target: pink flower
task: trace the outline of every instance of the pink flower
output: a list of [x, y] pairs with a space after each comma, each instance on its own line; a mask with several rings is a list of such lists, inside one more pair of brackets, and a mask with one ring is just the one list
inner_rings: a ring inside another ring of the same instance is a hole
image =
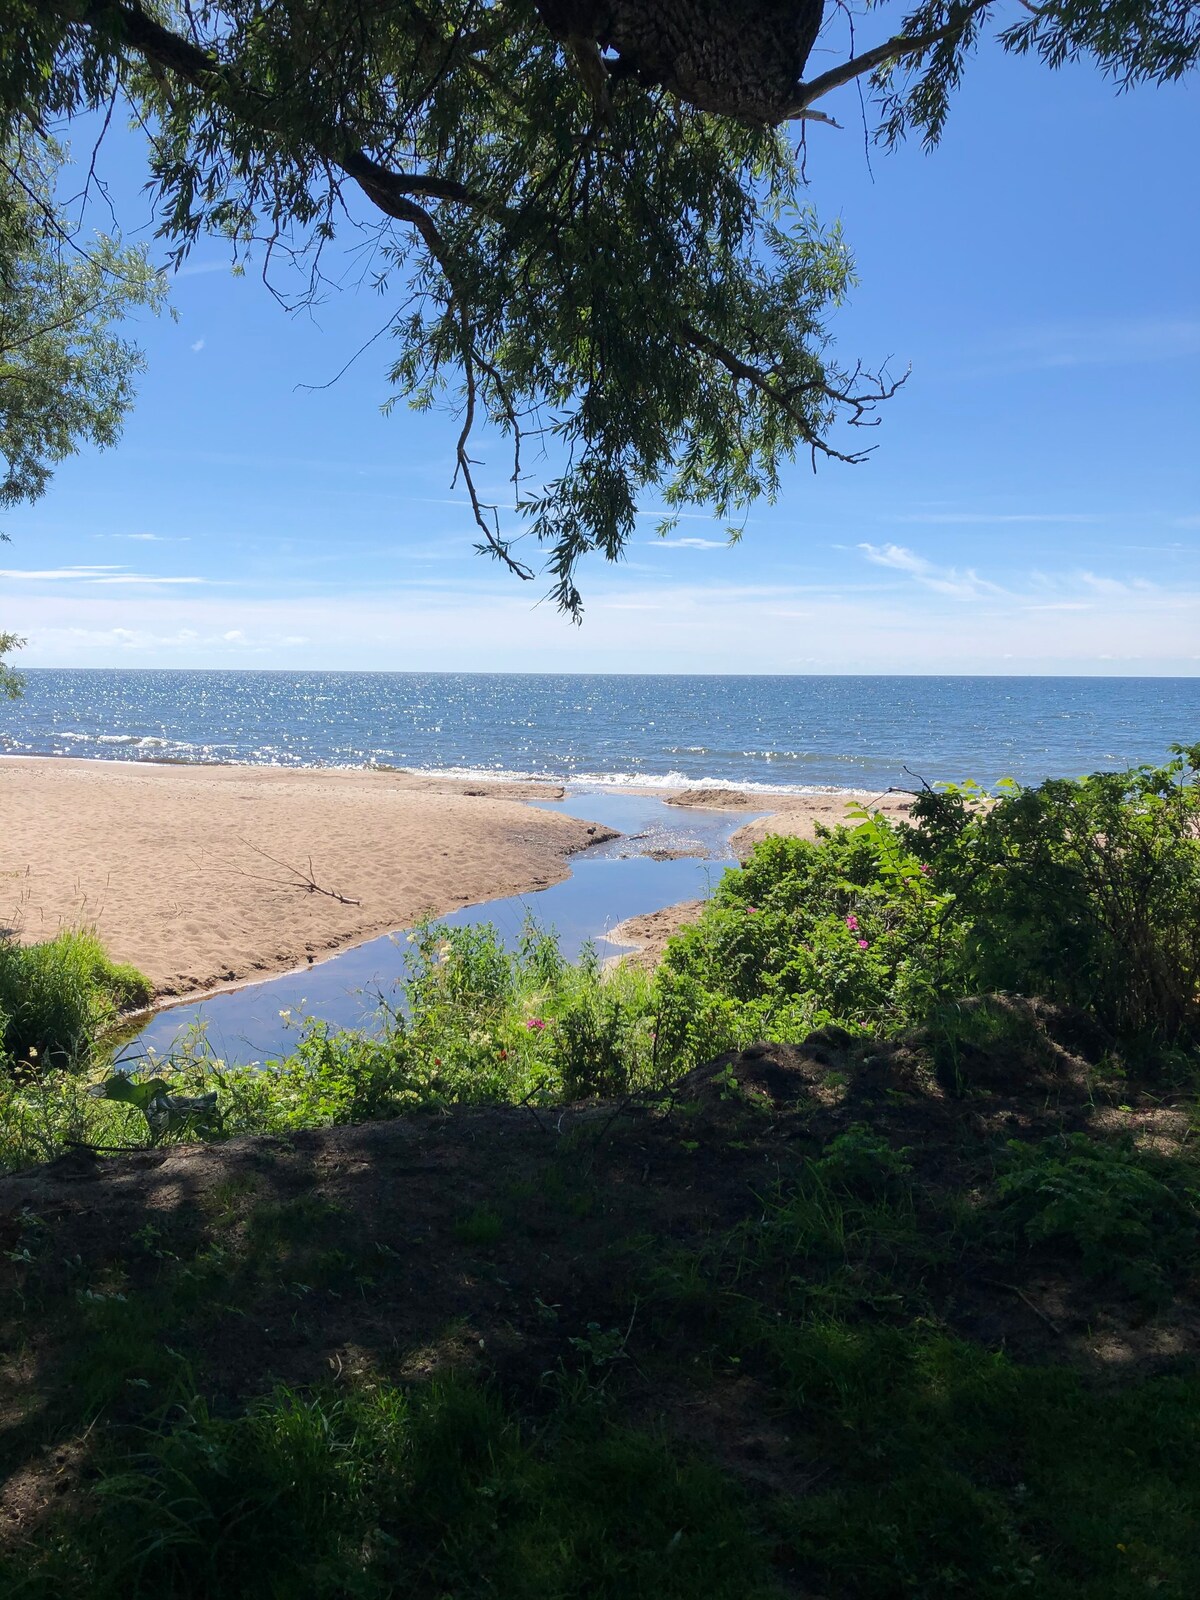
[[857, 917], [853, 915], [848, 915], [845, 919], [845, 926], [852, 932], [859, 932], [859, 923]]
[[864, 950], [869, 948], [868, 940], [860, 939], [858, 941], [859, 948], [864, 949]]
[[530, 1030], [540, 1031], [544, 1030], [546, 1023], [544, 1019], [539, 1017], [534, 1017], [526, 1019], [526, 1027]]
[[747, 914], [757, 914], [757, 908], [753, 906], [747, 906], [746, 908]]
[[920, 873], [927, 876], [931, 875], [931, 869], [928, 865], [920, 864], [919, 869]]

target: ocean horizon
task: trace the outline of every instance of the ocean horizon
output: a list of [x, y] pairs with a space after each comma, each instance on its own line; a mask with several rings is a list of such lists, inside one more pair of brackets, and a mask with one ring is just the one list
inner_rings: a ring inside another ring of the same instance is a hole
[[388, 767], [467, 778], [553, 781], [577, 785], [663, 787], [729, 785], [753, 791], [809, 793], [970, 779], [989, 785], [1007, 776], [1026, 782], [1165, 760], [1172, 744], [1200, 741], [1200, 678], [492, 673], [449, 673], [123, 668], [31, 668], [22, 700], [0, 705], [0, 755], [84, 756], [95, 759], [295, 767]]

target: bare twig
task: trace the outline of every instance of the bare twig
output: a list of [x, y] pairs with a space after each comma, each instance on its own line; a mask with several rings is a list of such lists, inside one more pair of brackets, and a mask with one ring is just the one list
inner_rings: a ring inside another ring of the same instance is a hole
[[988, 1278], [983, 1281], [1017, 1295], [1034, 1314], [1058, 1337], [1065, 1337], [1064, 1330], [1044, 1311], [1036, 1304], [1026, 1292], [1017, 1285], [998, 1280]]
[[362, 902], [320, 885], [315, 878], [311, 855], [308, 859], [307, 872], [276, 857], [245, 839], [238, 839], [247, 848], [293, 875], [298, 881], [294, 883], [243, 872], [240, 874], [261, 881], [300, 889], [307, 893], [321, 894], [348, 906], [359, 906]]

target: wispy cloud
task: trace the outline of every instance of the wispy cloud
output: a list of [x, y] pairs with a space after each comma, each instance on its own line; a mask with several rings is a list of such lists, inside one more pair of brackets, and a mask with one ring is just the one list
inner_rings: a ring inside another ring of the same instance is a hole
[[916, 580], [881, 592], [811, 595], [798, 586], [631, 585], [592, 598], [584, 630], [574, 629], [550, 607], [533, 605], [527, 591], [432, 590], [406, 585], [345, 597], [332, 607], [327, 596], [246, 598], [219, 588], [145, 591], [60, 586], [39, 594], [32, 585], [21, 598], [20, 621], [29, 644], [21, 659], [27, 665], [104, 665], [132, 657], [147, 664], [194, 666], [229, 664], [412, 670], [848, 672], [1196, 672], [1200, 634], [1200, 590], [1134, 588], [1126, 595], [1083, 588], [1078, 573], [1035, 581], [1026, 573], [1009, 592], [975, 605], [933, 591]]
[[23, 580], [58, 581], [89, 579], [101, 574], [118, 572], [122, 570], [118, 565], [98, 566], [74, 566], [44, 569], [0, 569], [0, 578], [19, 581]]
[[730, 548], [728, 540], [715, 540], [698, 537], [685, 536], [676, 538], [663, 538], [647, 542], [649, 547], [666, 548], [709, 549], [726, 549]]
[[134, 573], [123, 574], [100, 577], [90, 580], [98, 584], [133, 584], [155, 586], [191, 586], [208, 584], [211, 580], [196, 576], [164, 576]]
[[856, 547], [874, 564], [905, 574], [921, 587], [954, 600], [993, 602], [986, 610], [989, 616], [1035, 613], [1093, 613], [1113, 621], [1138, 615], [1146, 619], [1156, 615], [1163, 618], [1197, 610], [1200, 594], [1164, 586], [1139, 575], [1113, 576], [1081, 568], [1062, 572], [1029, 571], [1009, 577], [1004, 585], [982, 577], [975, 570], [941, 566], [908, 548], [892, 544], [878, 546], [864, 543]]
[[1160, 593], [1160, 586], [1148, 580], [1140, 578], [1126, 579], [1117, 579], [1087, 571], [1082, 571], [1077, 575], [1079, 583], [1091, 592], [1111, 598], [1119, 598]]
[[80, 565], [41, 569], [0, 569], [0, 578], [16, 581], [37, 582], [71, 582], [95, 585], [130, 584], [159, 586], [194, 585], [206, 584], [209, 580], [194, 576], [166, 576], [138, 573], [118, 565]]
[[131, 533], [96, 534], [92, 537], [107, 538], [129, 541], [152, 543], [173, 543], [190, 542], [188, 536], [165, 536], [150, 532], [135, 532]]
[[880, 546], [861, 542], [858, 547], [872, 563], [905, 573], [921, 585], [935, 592], [956, 598], [972, 600], [1005, 594], [1003, 587], [980, 577], [974, 569], [960, 569], [936, 564], [905, 547], [890, 543]]
[[190, 348], [193, 353], [198, 353], [204, 349], [206, 340], [202, 337], [191, 343]]
[[178, 278], [183, 278], [222, 272], [233, 273], [234, 269], [231, 262], [227, 257], [222, 259], [187, 263], [171, 276]]
[[979, 370], [995, 374], [1092, 366], [1154, 363], [1200, 355], [1200, 319], [1187, 314], [1064, 321], [1034, 325], [1008, 331], [992, 349], [977, 351], [987, 366]]

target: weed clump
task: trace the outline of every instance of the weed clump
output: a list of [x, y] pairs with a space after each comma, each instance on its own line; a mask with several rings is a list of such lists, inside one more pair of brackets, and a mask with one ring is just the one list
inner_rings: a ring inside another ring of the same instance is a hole
[[48, 941], [25, 945], [10, 939], [0, 940], [0, 1061], [11, 1071], [15, 1065], [37, 1070], [76, 1066], [89, 1060], [100, 1035], [123, 1013], [148, 1004], [153, 994], [149, 981], [132, 966], [112, 962], [93, 930], [68, 930]]

